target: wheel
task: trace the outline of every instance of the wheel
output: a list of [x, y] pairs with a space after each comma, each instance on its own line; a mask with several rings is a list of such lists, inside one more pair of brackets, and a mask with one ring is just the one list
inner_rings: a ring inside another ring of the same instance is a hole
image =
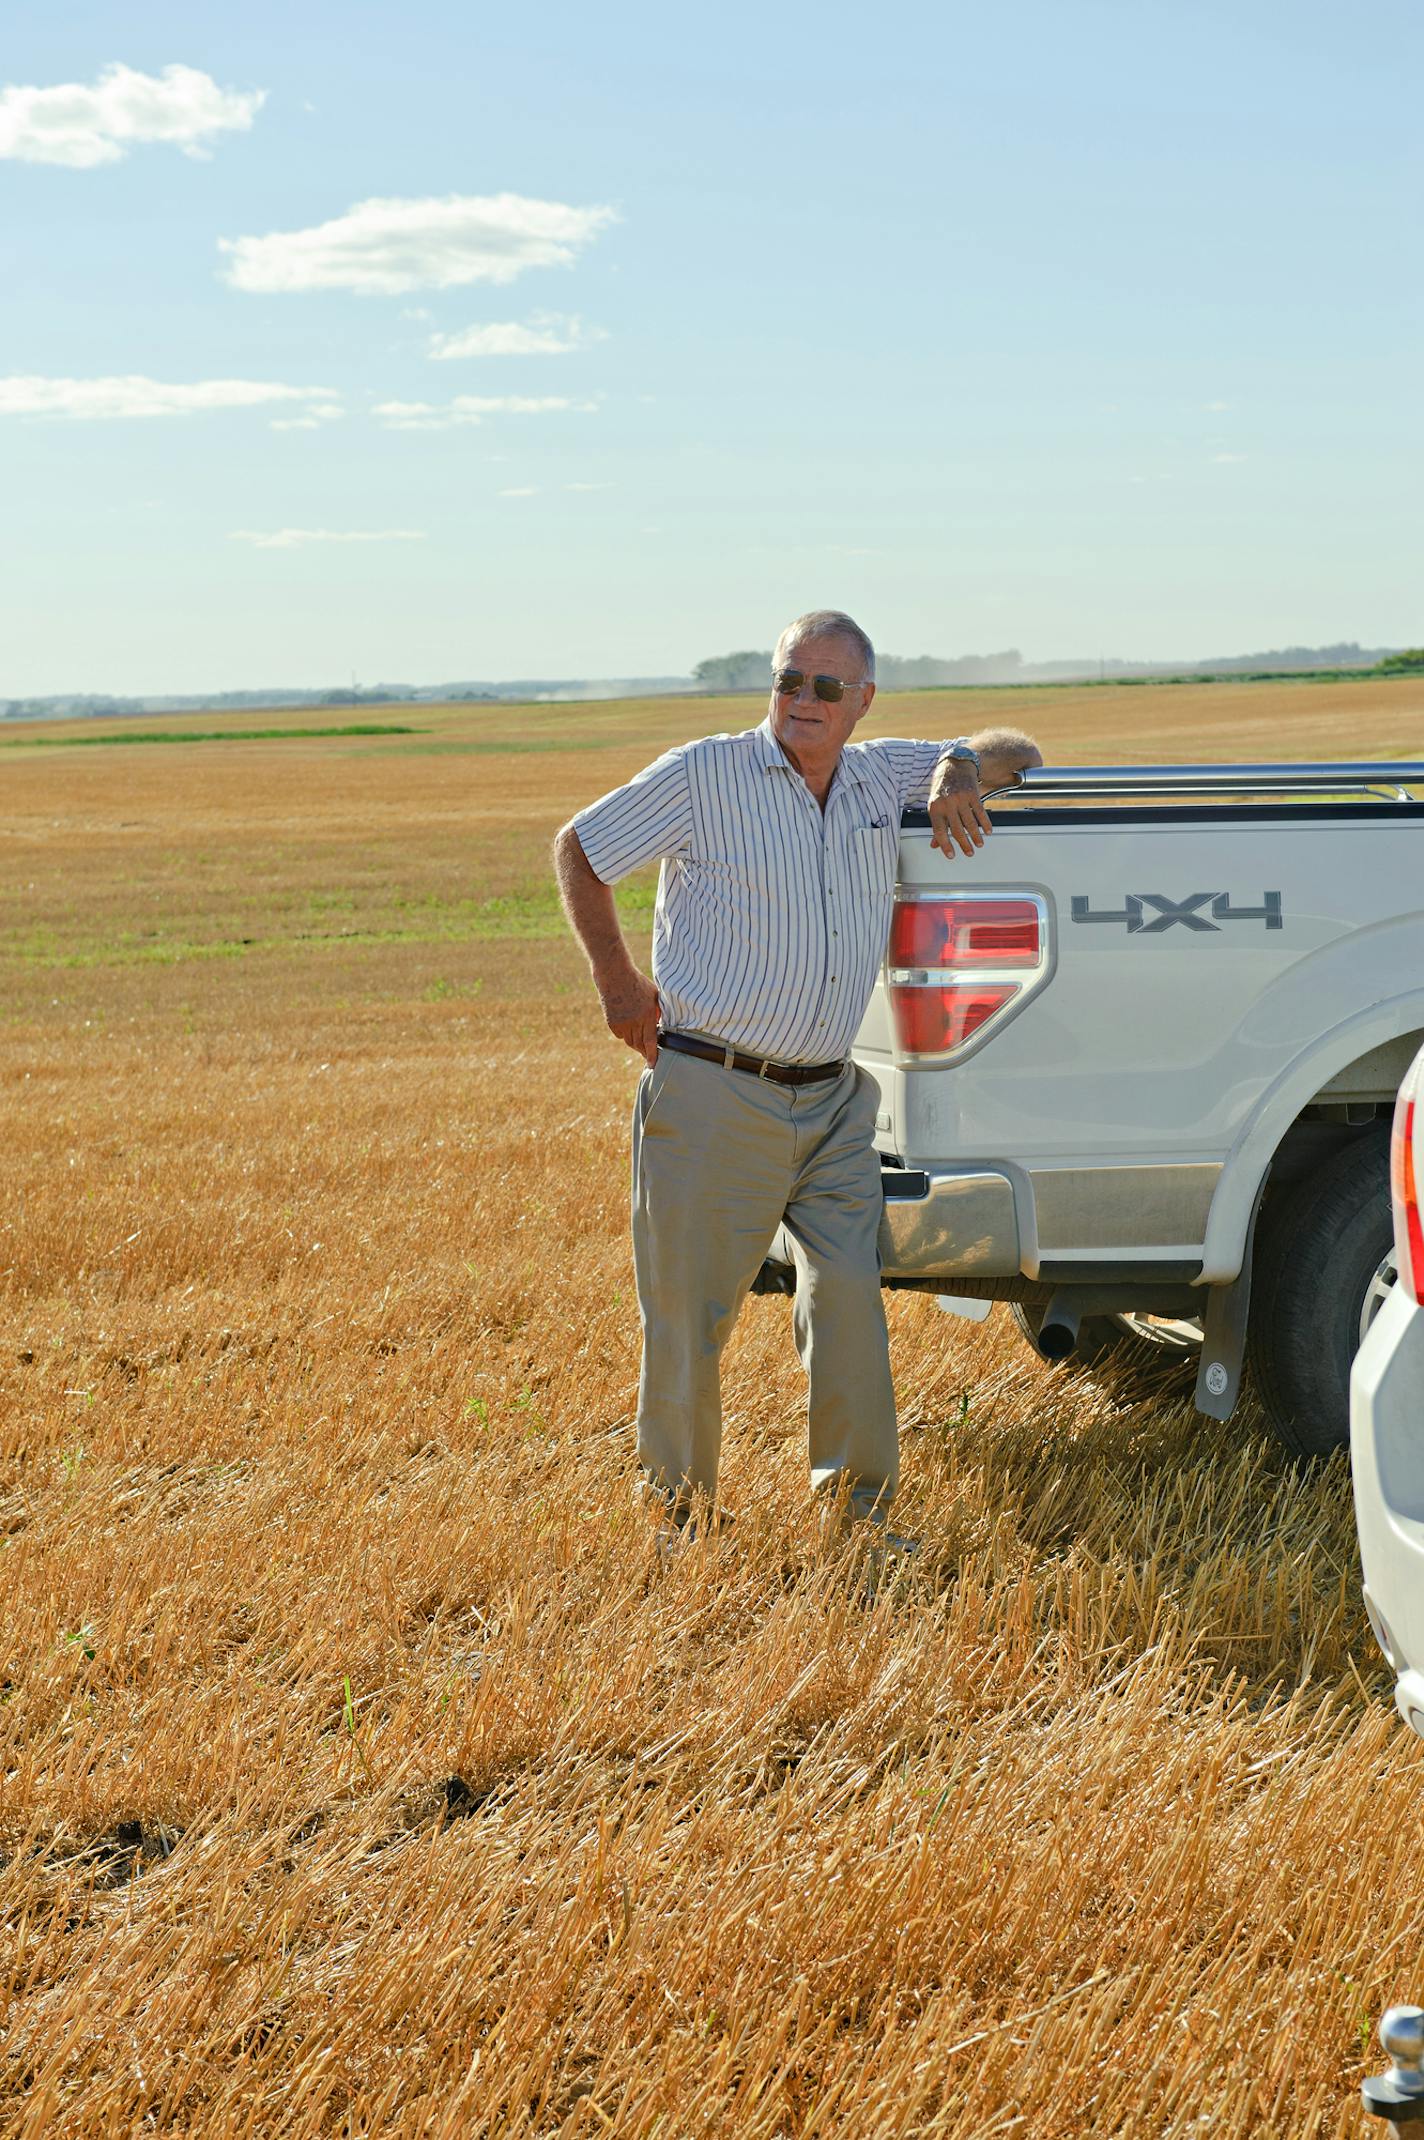
[[1396, 1278], [1387, 1132], [1371, 1131], [1341, 1149], [1311, 1175], [1265, 1203], [1258, 1228], [1253, 1266], [1248, 1355], [1254, 1381], [1276, 1435], [1297, 1458], [1321, 1457], [1349, 1443], [1349, 1371], [1360, 1342]]
[[[1062, 1365], [1067, 1371], [1111, 1369], [1115, 1378], [1124, 1382], [1141, 1381], [1155, 1390], [1170, 1387], [1179, 1376], [1184, 1382], [1195, 1375], [1202, 1332], [1200, 1323], [1126, 1312], [1083, 1317], [1074, 1351]], [[1013, 1304], [1010, 1311], [1029, 1344], [1037, 1351], [1037, 1336], [1044, 1309]]]

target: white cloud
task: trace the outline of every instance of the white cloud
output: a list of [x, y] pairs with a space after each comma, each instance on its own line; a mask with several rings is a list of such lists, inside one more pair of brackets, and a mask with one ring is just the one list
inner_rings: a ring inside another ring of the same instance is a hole
[[388, 428], [406, 430], [433, 430], [480, 423], [486, 416], [502, 414], [526, 415], [559, 412], [591, 413], [597, 403], [558, 396], [458, 396], [446, 404], [396, 401], [378, 404], [372, 413]]
[[421, 288], [446, 288], [478, 281], [507, 284], [528, 268], [570, 264], [578, 250], [617, 217], [609, 206], [580, 207], [506, 194], [415, 199], [374, 198], [356, 204], [343, 216], [307, 229], [218, 241], [230, 260], [225, 279], [239, 289], [262, 293], [344, 288], [361, 294], [397, 294]]
[[1202, 406], [1206, 412], [1223, 412], [1229, 410], [1232, 406], [1227, 400], [1212, 400]]
[[81, 380], [30, 375], [0, 376], [0, 416], [13, 415], [98, 420], [158, 417], [295, 402], [308, 405], [304, 414], [339, 414], [332, 389], [223, 378], [182, 384], [160, 382], [137, 374]]
[[420, 541], [426, 539], [425, 532], [403, 529], [340, 531], [321, 529], [285, 528], [273, 531], [232, 530], [229, 539], [246, 542], [263, 549], [289, 549], [316, 543], [372, 543]]
[[505, 488], [499, 491], [498, 496], [505, 498], [524, 498], [536, 496], [540, 494], [539, 488], [534, 486]]
[[1218, 465], [1240, 463], [1246, 460], [1247, 456], [1239, 453], [1225, 452], [1218, 452], [1212, 456], [1213, 463]]
[[92, 84], [70, 83], [46, 87], [11, 85], [0, 88], [0, 157], [83, 169], [116, 162], [140, 143], [167, 143], [194, 157], [203, 156], [209, 139], [220, 132], [250, 129], [266, 93], [224, 90], [205, 72], [174, 64], [155, 77], [114, 62]]
[[429, 353], [434, 360], [568, 353], [588, 343], [606, 338], [601, 330], [587, 328], [579, 317], [539, 312], [527, 322], [500, 322], [471, 327], [455, 333], [437, 333], [432, 337]]
[[343, 418], [347, 412], [337, 404], [318, 404], [310, 408], [308, 412], [295, 417], [272, 419], [269, 427], [275, 431], [304, 430], [319, 430], [325, 423]]

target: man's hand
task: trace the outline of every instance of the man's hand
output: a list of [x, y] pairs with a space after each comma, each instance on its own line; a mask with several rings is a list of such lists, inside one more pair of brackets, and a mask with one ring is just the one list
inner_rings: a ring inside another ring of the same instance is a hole
[[972, 856], [992, 829], [990, 819], [982, 801], [979, 782], [972, 765], [964, 760], [942, 760], [936, 770], [928, 805], [931, 828], [931, 846], [953, 859], [956, 845], [965, 857]]
[[606, 1021], [611, 1032], [629, 1047], [643, 1056], [650, 1068], [657, 1062], [660, 999], [654, 982], [629, 964], [626, 973], [609, 982], [599, 984], [599, 992]]
[[[953, 860], [956, 845], [965, 857], [973, 856], [993, 827], [983, 803], [980, 781], [969, 760], [944, 758], [936, 766], [928, 803], [932, 830], [931, 845]], [[991, 791], [1016, 783], [1024, 771], [1044, 763], [1038, 745], [1021, 732], [1006, 728], [979, 732], [968, 740], [981, 759], [984, 786]]]

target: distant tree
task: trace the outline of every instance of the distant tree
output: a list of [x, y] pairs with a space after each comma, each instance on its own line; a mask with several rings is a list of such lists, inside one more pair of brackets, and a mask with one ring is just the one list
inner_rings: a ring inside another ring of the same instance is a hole
[[771, 651], [744, 651], [708, 658], [696, 663], [692, 672], [693, 678], [702, 689], [709, 691], [739, 691], [764, 689], [769, 683], [771, 664]]
[[[988, 655], [945, 658], [932, 656], [902, 657], [886, 653], [879, 658], [877, 671], [882, 688], [892, 690], [1013, 681], [1023, 668], [1022, 657], [1016, 648]], [[769, 683], [772, 655], [768, 652], [745, 650], [702, 660], [691, 671], [697, 686], [705, 691], [764, 691]]]
[[1415, 672], [1424, 670], [1424, 647], [1418, 647], [1398, 651], [1383, 658], [1377, 665], [1378, 673], [1392, 673]]

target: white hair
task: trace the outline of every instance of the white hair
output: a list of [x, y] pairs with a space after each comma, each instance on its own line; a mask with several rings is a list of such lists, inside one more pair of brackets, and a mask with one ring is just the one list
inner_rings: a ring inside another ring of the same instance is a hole
[[823, 635], [843, 637], [855, 647], [863, 669], [865, 681], [873, 681], [875, 676], [875, 651], [869, 636], [847, 613], [835, 610], [815, 610], [801, 614], [785, 627], [779, 636], [773, 656], [773, 668], [782, 668], [786, 655], [795, 647], [814, 637]]

